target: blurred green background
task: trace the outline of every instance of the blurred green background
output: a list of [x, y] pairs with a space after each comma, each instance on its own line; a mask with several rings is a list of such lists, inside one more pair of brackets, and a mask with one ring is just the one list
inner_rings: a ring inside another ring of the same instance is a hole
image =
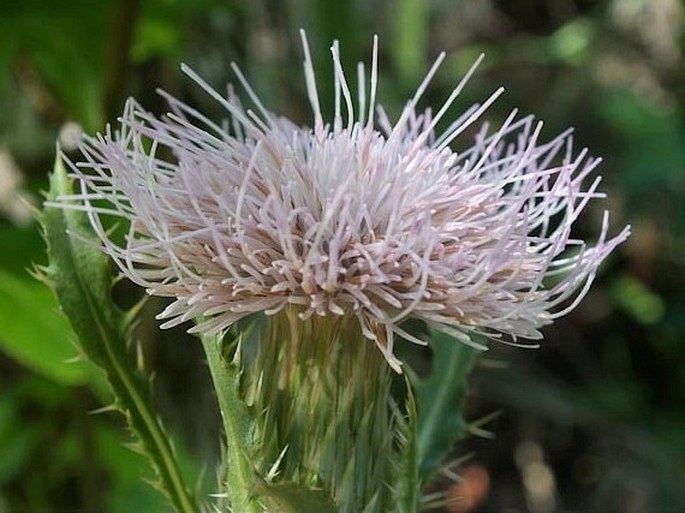
[[[108, 402], [99, 374], [82, 362], [64, 363], [75, 355], [67, 322], [58, 315], [50, 292], [27, 272], [46, 259], [30, 205], [38, 205], [55, 157], [56, 140], [69, 152], [80, 129], [93, 133], [115, 119], [130, 94], [155, 113], [165, 109], [154, 88], [161, 87], [221, 119], [222, 112], [180, 73], [179, 62], [186, 62], [220, 91], [230, 79], [229, 63], [236, 60], [270, 109], [309, 124], [297, 29], [306, 28], [313, 51], [324, 104], [331, 106], [333, 89], [328, 47], [339, 38], [347, 69], [369, 58], [373, 33], [380, 35], [381, 75], [378, 99], [396, 115], [439, 51], [447, 50], [448, 60], [427, 93], [424, 105], [438, 105], [481, 51], [487, 55], [483, 64], [452, 111], [454, 115], [503, 84], [508, 92], [489, 112], [490, 121], [502, 120], [513, 106], [546, 120], [545, 137], [574, 125], [577, 144], [606, 159], [601, 170], [609, 199], [588, 214], [578, 232], [589, 237], [596, 235], [602, 208], [610, 207], [615, 234], [623, 224], [632, 223], [634, 235], [604, 266], [593, 290], [574, 313], [547, 330], [544, 348], [534, 351], [495, 346], [473, 375], [468, 414], [474, 432], [454, 450], [455, 469], [463, 478], [455, 485], [446, 477], [433, 484], [455, 499], [443, 512], [619, 513], [685, 512], [685, 277], [685, 68], [683, 64], [685, 9], [680, 0], [286, 0], [221, 1], [217, 0], [0, 0], [0, 513], [83, 512], [129, 513], [166, 511], [165, 503], [140, 479], [151, 476], [145, 461], [124, 446], [129, 440], [118, 415], [90, 413]], [[218, 421], [199, 345], [181, 331], [159, 333], [152, 316], [159, 306], [151, 302], [140, 331], [147, 367], [156, 373], [155, 397], [191, 477], [208, 470], [197, 486], [210, 491], [217, 451]], [[137, 293], [122, 283], [122, 301]]]

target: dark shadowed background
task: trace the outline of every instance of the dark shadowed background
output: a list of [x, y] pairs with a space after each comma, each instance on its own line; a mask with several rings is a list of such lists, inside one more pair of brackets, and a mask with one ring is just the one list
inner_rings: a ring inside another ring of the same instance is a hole
[[[570, 125], [576, 128], [576, 143], [605, 158], [601, 171], [610, 200], [596, 204], [582, 221], [580, 235], [596, 236], [603, 207], [612, 209], [613, 234], [630, 222], [634, 236], [606, 262], [593, 290], [575, 312], [546, 331], [546, 342], [539, 351], [494, 346], [473, 375], [467, 414], [473, 431], [453, 452], [456, 484], [445, 474], [433, 486], [455, 499], [440, 512], [563, 513], [664, 513], [685, 511], [685, 128], [685, 69], [682, 58], [685, 9], [679, 0], [355, 0], [224, 0], [1, 0], [0, 5], [0, 513], [155, 513], [167, 511], [164, 501], [140, 479], [151, 475], [145, 461], [124, 446], [129, 440], [118, 415], [90, 413], [109, 402], [101, 377], [84, 363], [64, 363], [75, 355], [68, 325], [58, 314], [50, 292], [27, 273], [35, 263], [45, 263], [44, 249], [29, 204], [38, 205], [55, 157], [55, 141], [69, 152], [80, 129], [93, 133], [115, 120], [129, 94], [153, 112], [162, 113], [165, 106], [154, 91], [159, 86], [220, 119], [223, 112], [179, 71], [184, 61], [220, 91], [233, 79], [228, 63], [236, 60], [268, 107], [301, 123], [311, 122], [302, 79], [298, 28], [307, 29], [325, 110], [331, 111], [333, 87], [329, 45], [339, 38], [346, 67], [353, 74], [357, 60], [369, 61], [373, 33], [380, 36], [381, 67], [379, 101], [396, 115], [441, 49], [449, 55], [423, 102], [437, 107], [481, 51], [487, 58], [454, 107], [453, 116], [503, 84], [508, 91], [489, 112], [490, 121], [501, 121], [514, 106], [544, 118], [547, 139]], [[197, 486], [211, 491], [218, 438], [217, 415], [199, 345], [182, 330], [160, 333], [152, 316], [161, 306], [152, 300], [139, 328], [147, 367], [156, 373], [155, 396], [190, 477], [208, 470]], [[129, 305], [140, 292], [123, 282], [115, 294]]]

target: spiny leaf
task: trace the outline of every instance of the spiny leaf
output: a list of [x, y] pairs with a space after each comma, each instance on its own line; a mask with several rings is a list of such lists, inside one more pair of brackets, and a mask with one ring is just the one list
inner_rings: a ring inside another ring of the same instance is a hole
[[[130, 319], [116, 307], [111, 298], [113, 279], [108, 258], [101, 252], [69, 233], [91, 239], [93, 235], [84, 213], [76, 210], [45, 207], [40, 215], [50, 263], [44, 273], [54, 291], [65, 314], [78, 338], [78, 345], [84, 355], [104, 371], [116, 400], [117, 407], [124, 413], [142, 448], [153, 463], [166, 494], [179, 512], [196, 513], [194, 502], [183, 482], [169, 440], [152, 409], [149, 394], [149, 382], [138, 372], [128, 355], [131, 337]], [[62, 163], [58, 157], [50, 182], [48, 201], [56, 201], [59, 196], [72, 194], [72, 185]]]
[[[40, 219], [48, 250], [49, 264], [43, 271], [58, 298], [62, 310], [69, 320], [78, 338], [79, 346], [90, 360], [106, 370], [113, 356], [127, 358], [122, 353], [130, 334], [122, 332], [123, 314], [112, 302], [110, 297], [112, 280], [108, 257], [81, 241], [68, 235], [67, 231], [90, 237], [92, 233], [85, 217], [81, 212], [48, 207], [41, 212]], [[54, 201], [58, 196], [72, 192], [72, 188], [63, 165], [58, 158], [50, 181], [49, 201]], [[115, 351], [115, 355], [107, 352]]]
[[423, 379], [414, 376], [418, 417], [419, 480], [425, 484], [437, 469], [458, 438], [464, 433], [466, 425], [463, 415], [463, 409], [467, 388], [467, 378], [476, 361], [479, 352], [443, 333], [431, 329], [431, 346], [433, 353], [433, 367], [429, 375]]

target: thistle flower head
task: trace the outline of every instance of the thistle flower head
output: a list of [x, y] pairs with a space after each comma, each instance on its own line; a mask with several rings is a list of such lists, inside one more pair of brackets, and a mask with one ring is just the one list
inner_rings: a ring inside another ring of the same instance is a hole
[[[362, 65], [358, 66], [356, 100], [341, 65], [337, 42], [331, 47], [335, 81], [335, 116], [329, 124], [323, 119], [309, 50], [303, 34], [305, 80], [314, 116], [313, 128], [299, 126], [266, 110], [235, 64], [234, 70], [255, 110], [244, 107], [230, 87], [226, 96], [217, 93], [190, 69], [182, 68], [192, 79], [227, 110], [228, 118], [222, 126], [163, 91], [171, 111], [157, 118], [129, 99], [117, 132], [85, 138], [80, 146], [85, 159], [70, 168], [80, 184], [79, 194], [61, 198], [61, 207], [85, 209], [106, 251], [123, 274], [155, 295], [174, 298], [160, 316], [166, 328], [194, 319], [199, 322], [189, 331], [218, 334], [240, 318], [259, 311], [271, 315], [285, 308], [297, 308], [302, 319], [312, 316], [355, 316], [365, 337], [375, 342], [393, 367], [400, 370], [392, 349], [395, 335], [421, 343], [400, 326], [405, 319], [417, 318], [472, 345], [472, 332], [516, 343], [517, 339], [541, 339], [539, 328], [574, 308], [586, 293], [602, 260], [630, 234], [628, 228], [609, 239], [607, 213], [594, 246], [572, 236], [572, 226], [591, 199], [600, 198], [599, 177], [590, 178], [600, 159], [590, 158], [585, 150], [575, 153], [570, 130], [545, 143], [539, 140], [542, 124], [530, 116], [520, 118], [515, 110], [497, 129], [483, 123], [469, 149], [457, 153], [449, 145], [480, 118], [503, 90], [497, 90], [481, 104], [471, 106], [440, 133], [435, 132], [476, 67], [476, 63], [435, 113], [419, 109], [421, 96], [443, 60], [441, 54], [394, 124], [376, 103], [378, 50], [375, 39], [369, 84]], [[117, 243], [102, 222], [107, 214], [122, 218], [129, 224], [124, 243]]]

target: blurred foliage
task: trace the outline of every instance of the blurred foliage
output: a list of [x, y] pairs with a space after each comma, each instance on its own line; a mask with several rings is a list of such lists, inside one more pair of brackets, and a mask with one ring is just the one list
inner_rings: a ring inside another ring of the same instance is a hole
[[[498, 420], [485, 426], [495, 439], [469, 438], [458, 447], [454, 457], [472, 451], [471, 463], [489, 471], [489, 497], [479, 506], [456, 501], [444, 511], [499, 511], [543, 513], [581, 511], [653, 513], [685, 511], [685, 358], [685, 126], [684, 8], [679, 0], [430, 0], [350, 0], [256, 0], [249, 2], [213, 0], [1, 0], [0, 11], [0, 251], [0, 512], [101, 511], [105, 512], [164, 511], [164, 502], [140, 481], [148, 469], [139, 456], [124, 447], [116, 416], [88, 414], [108, 401], [96, 374], [87, 365], [62, 363], [75, 355], [68, 324], [58, 316], [54, 300], [26, 271], [45, 261], [40, 235], [14, 194], [38, 202], [54, 157], [56, 139], [69, 152], [77, 125], [92, 133], [115, 119], [125, 96], [134, 95], [154, 113], [165, 109], [155, 90], [159, 86], [220, 118], [221, 110], [181, 75], [178, 62], [186, 62], [218, 89], [231, 79], [228, 62], [237, 61], [268, 106], [303, 123], [311, 122], [303, 84], [297, 29], [308, 29], [324, 110], [332, 105], [333, 83], [328, 49], [332, 39], [339, 39], [348, 71], [358, 59], [368, 61], [373, 33], [380, 36], [381, 58], [379, 98], [391, 115], [397, 113], [439, 50], [448, 51], [447, 61], [426, 95], [426, 105], [437, 106], [481, 51], [487, 57], [453, 112], [483, 98], [501, 84], [509, 91], [488, 114], [492, 121], [502, 120], [514, 105], [546, 120], [546, 137], [571, 125], [577, 128], [576, 142], [605, 157], [602, 170], [614, 224], [633, 223], [634, 236], [604, 268], [597, 284], [576, 313], [546, 331], [547, 345], [535, 352], [495, 347], [475, 373], [469, 400], [472, 418], [503, 409]], [[197, 342], [178, 331], [160, 334], [150, 316], [139, 329], [148, 366], [157, 371], [155, 397], [182, 445], [190, 448], [186, 467], [214, 466], [218, 424]], [[599, 206], [580, 229], [591, 237], [601, 215]], [[466, 484], [450, 488], [462, 500]], [[21, 174], [7, 169], [12, 160]]]

